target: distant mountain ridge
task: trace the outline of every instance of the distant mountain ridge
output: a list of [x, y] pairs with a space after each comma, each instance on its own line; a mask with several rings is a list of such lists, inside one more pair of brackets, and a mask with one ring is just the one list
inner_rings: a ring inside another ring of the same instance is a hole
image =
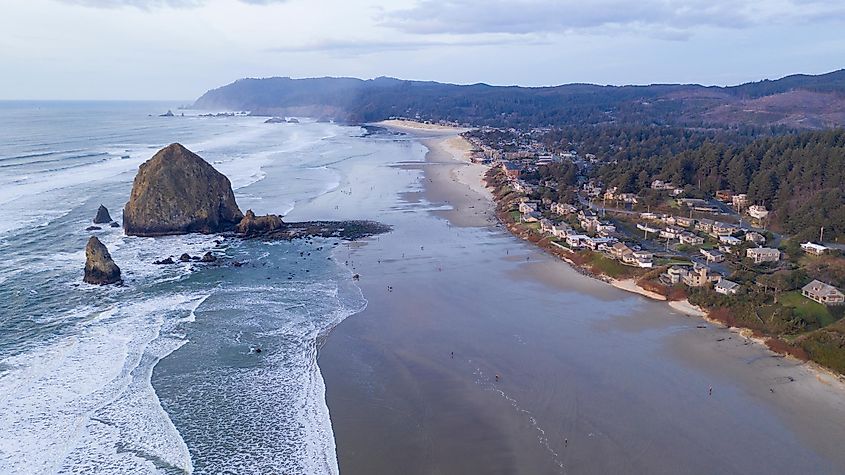
[[205, 93], [193, 104], [196, 109], [250, 110], [254, 115], [297, 115], [351, 122], [375, 121], [397, 116], [434, 120], [444, 120], [477, 125], [535, 127], [608, 123], [625, 124], [670, 125], [692, 127], [728, 127], [739, 126], [820, 129], [845, 125], [845, 69], [819, 75], [792, 75], [776, 80], [767, 80], [726, 87], [691, 84], [665, 84], [617, 86], [604, 86], [589, 84], [571, 84], [549, 87], [492, 86], [485, 84], [459, 85], [434, 82], [410, 81], [384, 77], [368, 80], [329, 77], [301, 79], [278, 77], [259, 79], [243, 79]]

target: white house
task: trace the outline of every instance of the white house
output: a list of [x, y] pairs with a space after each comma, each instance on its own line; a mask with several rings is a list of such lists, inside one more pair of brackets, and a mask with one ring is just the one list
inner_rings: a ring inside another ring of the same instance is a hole
[[750, 216], [756, 219], [764, 219], [768, 216], [769, 212], [765, 206], [759, 205], [753, 205], [749, 207], [747, 212]]
[[780, 260], [780, 251], [777, 249], [761, 247], [759, 248], [749, 248], [746, 252], [746, 256], [751, 259], [757, 264], [765, 262], [776, 262]]
[[814, 280], [802, 288], [802, 295], [821, 304], [828, 305], [842, 305], [845, 301], [845, 294], [834, 287], [818, 280]]
[[816, 255], [822, 255], [829, 251], [829, 248], [825, 246], [811, 242], [801, 243], [801, 249], [805, 252], [809, 254]]
[[714, 285], [714, 290], [718, 293], [725, 295], [732, 295], [737, 293], [740, 287], [738, 283], [722, 278]]

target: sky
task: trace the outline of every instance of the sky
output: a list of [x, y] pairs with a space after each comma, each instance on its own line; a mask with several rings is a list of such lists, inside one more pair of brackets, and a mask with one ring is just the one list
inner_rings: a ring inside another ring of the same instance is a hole
[[798, 73], [817, 74], [845, 68], [845, 1], [839, 0], [366, 0], [2, 0], [0, 16], [0, 99], [69, 99], [192, 100], [208, 90], [244, 77], [382, 76], [456, 83], [537, 86], [584, 82], [604, 84], [697, 83], [708, 85], [729, 85]]

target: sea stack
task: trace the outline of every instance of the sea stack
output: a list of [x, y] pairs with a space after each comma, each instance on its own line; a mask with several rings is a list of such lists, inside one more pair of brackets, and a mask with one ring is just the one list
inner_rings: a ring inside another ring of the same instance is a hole
[[141, 165], [134, 181], [129, 200], [124, 209], [124, 226], [126, 234], [140, 236], [154, 236], [191, 233], [215, 233], [235, 230], [243, 216], [235, 201], [230, 181], [200, 157], [180, 144], [174, 143], [160, 150], [148, 161]]
[[112, 222], [112, 219], [106, 207], [101, 204], [98, 209], [97, 213], [93, 221], [94, 224], [104, 224]]
[[85, 252], [86, 256], [86, 262], [84, 272], [84, 282], [99, 285], [104, 285], [117, 283], [121, 281], [121, 272], [119, 268], [113, 261], [107, 248], [101, 243], [97, 237], [91, 236], [87, 244]]

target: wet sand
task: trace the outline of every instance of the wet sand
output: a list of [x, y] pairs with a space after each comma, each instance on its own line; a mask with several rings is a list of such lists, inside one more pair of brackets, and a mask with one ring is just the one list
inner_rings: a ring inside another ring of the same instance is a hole
[[[566, 264], [507, 233], [492, 220], [490, 199], [471, 186], [474, 175], [453, 147], [442, 142], [455, 132], [426, 130], [419, 137], [430, 149], [425, 162], [414, 159], [414, 144], [400, 145], [407, 155], [347, 168], [350, 183], [374, 181], [371, 175], [384, 176], [379, 197], [354, 195], [369, 205], [366, 211], [395, 226], [392, 233], [338, 249], [336, 259], [361, 275], [360, 286], [368, 302], [366, 310], [343, 321], [330, 334], [319, 355], [336, 442], [340, 469], [343, 474], [579, 473], [845, 473], [845, 390], [835, 378], [818, 374], [794, 360], [781, 358], [737, 335], [638, 295], [633, 295], [577, 273]], [[357, 206], [330, 194], [315, 203], [325, 209]]]

